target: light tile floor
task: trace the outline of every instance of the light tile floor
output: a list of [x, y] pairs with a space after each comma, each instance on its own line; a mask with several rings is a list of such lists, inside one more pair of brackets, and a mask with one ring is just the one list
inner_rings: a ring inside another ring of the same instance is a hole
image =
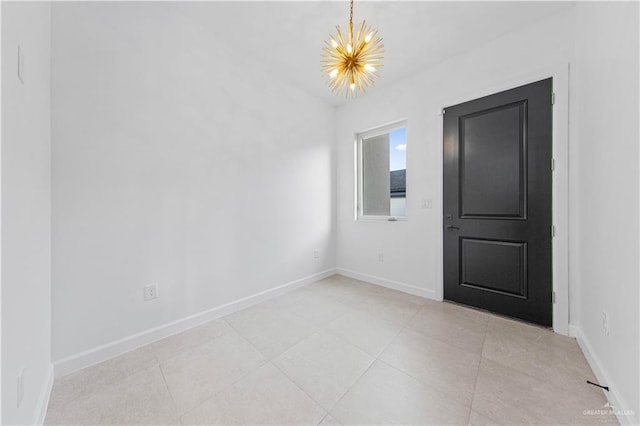
[[618, 424], [614, 416], [583, 416], [583, 411], [601, 409], [606, 402], [603, 392], [585, 383], [594, 376], [574, 339], [564, 337], [542, 328], [452, 304], [432, 301], [340, 276], [335, 276], [56, 380], [45, 424], [482, 424]]

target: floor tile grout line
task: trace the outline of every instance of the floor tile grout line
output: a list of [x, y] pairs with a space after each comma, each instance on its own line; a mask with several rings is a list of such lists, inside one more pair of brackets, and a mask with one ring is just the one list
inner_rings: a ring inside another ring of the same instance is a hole
[[262, 355], [269, 361], [274, 360], [287, 351], [300, 343], [304, 340], [320, 331], [322, 331], [328, 322], [326, 322], [323, 324], [316, 324], [309, 321], [301, 317], [295, 316], [301, 320], [306, 322], [315, 329], [315, 330], [299, 339], [289, 346], [284, 350], [273, 356], [269, 357], [263, 353], [243, 333], [227, 321], [227, 322], [232, 328], [255, 348]]
[[[275, 361], [278, 358], [283, 354], [303, 341], [320, 332], [325, 332], [334, 335], [327, 330], [327, 326], [332, 322], [340, 318], [357, 309], [355, 307], [342, 303], [341, 304], [347, 307], [346, 311], [329, 321], [327, 321], [320, 325], [316, 324], [312, 324], [318, 326], [318, 329], [296, 342], [280, 353], [270, 358], [265, 357], [268, 363], [272, 364], [276, 368], [289, 380], [321, 408], [326, 412], [325, 417], [331, 412], [327, 409], [297, 384], [294, 379], [287, 374], [284, 370], [279, 367]], [[376, 357], [371, 355], [349, 342], [349, 344], [372, 358], [373, 360], [364, 372], [354, 380], [354, 381], [338, 399], [338, 402], [366, 372], [375, 363]], [[230, 327], [264, 356], [255, 345], [228, 321], [226, 321]], [[346, 342], [338, 336], [333, 336], [344, 342]], [[311, 295], [310, 297], [322, 296], [320, 295]], [[302, 320], [306, 320], [304, 318], [300, 317]], [[371, 297], [363, 299], [367, 300]], [[331, 408], [335, 407], [336, 403]]]
[[373, 359], [360, 375], [357, 377], [355, 379], [340, 396], [336, 401], [331, 407], [329, 410], [330, 413], [338, 404], [349, 392], [355, 385], [355, 384], [359, 382], [362, 377], [367, 373], [376, 362], [378, 360], [377, 358], [373, 358]]
[[361, 310], [355, 307], [351, 307], [348, 311], [332, 320], [324, 324], [322, 330], [340, 339], [344, 342], [346, 342], [362, 351], [363, 352], [375, 358], [382, 352], [374, 355], [368, 352], [363, 348], [353, 343], [348, 341], [341, 336], [337, 335], [333, 330], [329, 329], [329, 325], [338, 320], [344, 317], [349, 314], [359, 314], [367, 316], [379, 321], [385, 322], [392, 326], [398, 326], [398, 332], [392, 337], [390, 341], [382, 350], [383, 352], [386, 348], [402, 329], [404, 326], [382, 318], [376, 316], [367, 312]]
[[[359, 380], [362, 375], [366, 372], [375, 361], [376, 357], [368, 353], [362, 349], [350, 342], [348, 342], [339, 336], [334, 335], [325, 329], [321, 329], [308, 336], [304, 340], [322, 332], [326, 333], [337, 339], [343, 343], [352, 347], [373, 359], [367, 367], [362, 374], [357, 377], [352, 384], [348, 386], [346, 391], [338, 398], [338, 401], [346, 394], [353, 384]], [[296, 383], [294, 378], [292, 377], [284, 370], [274, 362], [271, 363], [275, 366], [293, 382], [315, 402], [328, 413], [331, 411], [325, 407], [317, 401]], [[297, 344], [291, 347], [272, 360], [273, 361], [278, 358], [289, 350], [296, 346], [302, 342], [298, 342]], [[331, 408], [332, 409], [337, 403], [336, 401]]]
[[[271, 359], [264, 354], [251, 340], [229, 322], [227, 320], [227, 322], [236, 334], [237, 334], [243, 339], [251, 345], [267, 362], [274, 358], [271, 358]], [[276, 357], [279, 356], [278, 354]]]
[[349, 305], [347, 310], [330, 321], [326, 322], [323, 326], [323, 330], [324, 329], [328, 328], [329, 325], [338, 320], [341, 319], [349, 314], [353, 313], [357, 309]]
[[380, 358], [385, 351], [390, 347], [392, 343], [394, 343], [400, 334], [407, 329], [407, 326], [413, 319], [418, 313], [421, 309], [418, 309], [407, 323], [401, 326], [398, 330], [393, 337], [376, 356], [376, 360], [380, 359]]
[[[367, 351], [348, 341], [341, 336], [336, 335], [327, 328], [328, 324], [338, 319], [338, 317], [332, 321], [326, 323], [324, 328], [318, 331], [327, 333], [341, 341], [342, 343], [353, 347], [373, 359], [372, 360], [365, 370], [357, 377], [354, 380], [338, 398], [331, 408], [327, 409], [327, 413], [331, 415], [331, 412], [340, 401], [351, 389], [369, 370], [375, 363], [378, 359], [378, 358], [397, 336], [402, 330], [402, 326], [400, 326], [395, 334], [380, 352], [378, 355], [373, 355], [367, 352]], [[351, 308], [350, 311], [357, 311], [357, 308]], [[363, 313], [377, 319], [381, 319], [365, 313]], [[282, 371], [285, 375], [286, 371]], [[345, 314], [339, 317], [347, 315]]]
[[[393, 339], [376, 358], [378, 360], [388, 366], [412, 378], [425, 386], [429, 386], [422, 379], [409, 372], [405, 371], [390, 364], [381, 358], [384, 353], [397, 338], [402, 331], [408, 331], [417, 333], [429, 339], [430, 338], [463, 352], [474, 355], [474, 353], [465, 349], [452, 345], [445, 341], [428, 336], [409, 328], [409, 325], [424, 307], [415, 313], [411, 320], [407, 322], [405, 326], [402, 327]], [[475, 391], [475, 385], [479, 372], [479, 368], [482, 357], [482, 350], [484, 346], [484, 339], [485, 339], [487, 330], [485, 324], [482, 346], [479, 356], [478, 372], [476, 375], [476, 379], [474, 382], [474, 389], [472, 393], [472, 400], [469, 407], [469, 415], [470, 413]], [[437, 391], [448, 398], [453, 399], [449, 394], [442, 391]]]
[[397, 332], [391, 337], [389, 342], [376, 354], [374, 354], [354, 343], [349, 341], [344, 337], [337, 334], [336, 332], [329, 329], [325, 329], [321, 330], [340, 340], [345, 343], [349, 344], [365, 354], [375, 359], [380, 355], [397, 336], [401, 330], [400, 327]]
[[[341, 336], [336, 336], [327, 329], [328, 325], [334, 321], [346, 315], [352, 311], [356, 311], [358, 309], [349, 305], [347, 311], [332, 320], [326, 322], [315, 332], [304, 338], [277, 356], [270, 360], [272, 364], [286, 376], [290, 380], [324, 410], [327, 412], [327, 416], [331, 411], [349, 391], [366, 373], [375, 363], [378, 359], [378, 357], [370, 354], [352, 343], [345, 340]], [[296, 346], [301, 342], [320, 332], [325, 332], [336, 338], [342, 342], [352, 346], [366, 355], [372, 358], [371, 362], [367, 367], [346, 389], [332, 406], [331, 408], [327, 409], [310, 395], [296, 383], [294, 379], [291, 377], [273, 361], [287, 351]], [[380, 355], [396, 337], [400, 333], [404, 326], [400, 326], [396, 334], [380, 353]], [[420, 309], [417, 309], [409, 321], [415, 316]], [[369, 300], [372, 296], [364, 300]]]
[[[483, 356], [482, 358], [488, 361], [495, 363], [512, 370], [515, 372], [523, 374], [529, 377], [534, 379], [539, 380], [539, 378], [526, 369], [516, 365], [511, 365], [506, 363], [499, 359], [488, 357]], [[521, 351], [519, 355], [530, 354], [536, 352], [530, 350], [530, 346], [532, 342], [527, 342], [527, 345], [525, 349]], [[552, 381], [549, 384], [558, 389], [563, 390], [571, 390], [559, 384]], [[542, 337], [542, 333], [533, 340], [538, 341]], [[520, 321], [517, 321], [514, 323], [519, 324], [521, 323], [527, 326], [529, 325]], [[499, 319], [504, 320], [508, 320], [510, 319], [498, 316]], [[487, 328], [487, 334], [491, 331], [489, 326]], [[589, 372], [593, 375], [593, 371], [589, 368]], [[500, 330], [494, 330], [492, 331], [500, 333]], [[579, 355], [584, 356], [581, 350]], [[538, 328], [537, 325], [533, 327]]]
[[[483, 362], [490, 362], [498, 365], [500, 368], [510, 370], [515, 373], [525, 376], [529, 379], [537, 382], [544, 383], [551, 387], [552, 389], [560, 391], [565, 391], [567, 390], [553, 383], [546, 382], [528, 373], [519, 370], [515, 368], [497, 361], [488, 358], [482, 357], [481, 360], [481, 366]], [[491, 415], [486, 413], [478, 413], [481, 415], [489, 419], [490, 420], [495, 421]], [[475, 402], [475, 397], [476, 395], [474, 391], [474, 397], [473, 401]], [[474, 411], [472, 405], [472, 411]], [[494, 422], [497, 424], [498, 422]]]
[[421, 380], [416, 378], [412, 375], [388, 363], [381, 359], [378, 359], [377, 361], [394, 370], [410, 378], [415, 381], [423, 387], [428, 389], [432, 389], [435, 392], [454, 403], [464, 408], [465, 408], [465, 404], [460, 403], [459, 401], [453, 398], [447, 393], [438, 389], [431, 387], [425, 383]]
[[[328, 411], [330, 413], [335, 407], [339, 402], [349, 391], [366, 373], [377, 360], [377, 357], [371, 355], [349, 342], [346, 343], [350, 345], [361, 351], [363, 353], [369, 356], [373, 360], [369, 364], [366, 369], [364, 369], [362, 373], [355, 378], [351, 384], [347, 386], [346, 390], [338, 397], [336, 401]], [[338, 336], [334, 336], [338, 339], [344, 343], [346, 341]]]
[[182, 417], [192, 412], [208, 402], [231, 388], [239, 382], [247, 377], [262, 367], [269, 363], [268, 359], [267, 361], [253, 368], [249, 371], [245, 371], [234, 380], [222, 388], [218, 390], [195, 406], [186, 411], [179, 415], [179, 418], [182, 423]]
[[568, 390], [563, 387], [553, 382], [547, 381], [549, 380], [544, 380], [538, 377], [530, 373], [532, 372], [527, 372], [513, 366], [508, 365], [498, 360], [491, 359], [484, 357], [482, 358], [488, 362], [494, 363], [499, 365], [504, 368], [514, 371], [513, 372], [527, 376], [529, 378], [539, 382], [544, 383], [560, 391], [566, 392]]
[[329, 414], [329, 411], [313, 397], [306, 392], [298, 383], [273, 361], [268, 362], [277, 369], [281, 373], [292, 383], [302, 392], [308, 397], [319, 407], [325, 412], [325, 416], [317, 424], [321, 423], [324, 418]]
[[329, 416], [329, 412], [327, 412], [323, 418], [316, 424], [319, 425]]
[[402, 325], [394, 336], [385, 346], [378, 354], [375, 359], [383, 361], [380, 358], [383, 354], [391, 345], [391, 344], [395, 342], [398, 337], [403, 331], [408, 330], [408, 324], [413, 321], [413, 320], [418, 314], [422, 308], [421, 306], [421, 308], [417, 310], [411, 318], [403, 325]]
[[473, 352], [466, 348], [461, 347], [453, 344], [448, 341], [438, 337], [430, 335], [428, 335], [423, 332], [419, 330], [414, 329], [407, 326], [407, 330], [410, 331], [417, 333], [427, 338], [432, 339], [445, 344], [456, 349], [470, 353], [474, 353]]
[[345, 424], [341, 420], [334, 415], [332, 411], [349, 392], [367, 373], [378, 360], [379, 359], [375, 358], [369, 365], [353, 382], [337, 400], [328, 412], [331, 416], [335, 418], [342, 424]]
[[265, 364], [270, 360], [250, 341], [250, 340], [232, 326], [230, 324], [230, 326], [233, 330], [239, 337], [253, 348], [265, 361], [259, 366], [261, 366]]
[[474, 382], [472, 396], [468, 414], [467, 423], [470, 423], [471, 416], [473, 409], [473, 405], [475, 400], [477, 383], [479, 378], [482, 364], [484, 349], [485, 344], [488, 330], [488, 320], [485, 328], [482, 345], [480, 352], [480, 357], [477, 371], [476, 376]]
[[[331, 322], [337, 319], [338, 317], [331, 319], [333, 320], [323, 322], [322, 324], [313, 323], [306, 318], [301, 315], [295, 313], [291, 313], [291, 315], [299, 319], [310, 323], [313, 325], [317, 326], [324, 327], [326, 323]], [[318, 295], [317, 296], [318, 297], [324, 297], [331, 300], [333, 302], [338, 303], [346, 308], [345, 312], [339, 315], [339, 317], [343, 315], [347, 312], [352, 309], [352, 307], [346, 304], [330, 298], [324, 296]], [[317, 297], [315, 296], [317, 295], [310, 296], [312, 297]]]
[[[223, 392], [229, 389], [237, 383], [269, 362], [267, 358], [249, 341], [239, 332], [229, 324], [232, 330], [228, 332], [207, 341], [205, 344], [233, 331], [242, 339], [245, 341], [263, 358], [264, 362], [262, 362], [258, 365], [246, 371], [244, 371], [235, 379], [222, 388], [218, 390], [213, 394], [202, 401], [195, 406], [181, 413], [177, 410], [177, 406], [174, 399], [173, 401], [176, 406], [176, 412], [182, 424], [182, 417], [200, 407]], [[207, 355], [203, 353], [200, 349], [203, 344], [190, 349], [197, 349], [203, 357], [209, 359]], [[164, 372], [162, 372], [165, 383], [173, 400], [171, 392], [164, 376]], [[161, 364], [159, 369], [162, 371]], [[224, 317], [219, 318], [223, 319]]]
[[[202, 346], [207, 344], [221, 337], [222, 337], [231, 331], [226, 331], [221, 334], [217, 336], [207, 338], [207, 339], [197, 344], [191, 345], [185, 347], [181, 350], [170, 356], [165, 359], [160, 359], [157, 354], [154, 354], [157, 360], [159, 365], [161, 365], [174, 359], [185, 354], [186, 352], [190, 351], [199, 350]], [[149, 344], [150, 346], [157, 342]], [[218, 319], [212, 321], [218, 321]]]
[[165, 387], [170, 397], [173, 404], [174, 410], [176, 416], [180, 422], [180, 424], [183, 424], [181, 416], [178, 411], [176, 402], [174, 397], [168, 384], [161, 364], [157, 366], [162, 376]]

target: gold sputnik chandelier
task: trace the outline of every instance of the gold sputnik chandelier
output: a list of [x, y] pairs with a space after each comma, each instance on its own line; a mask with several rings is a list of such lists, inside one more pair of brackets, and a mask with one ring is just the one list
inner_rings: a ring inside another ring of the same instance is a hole
[[360, 92], [365, 92], [367, 87], [373, 85], [377, 74], [377, 70], [382, 66], [383, 48], [382, 39], [378, 36], [378, 32], [363, 20], [354, 36], [353, 23], [353, 0], [350, 0], [350, 11], [348, 31], [348, 39], [343, 36], [340, 26], [336, 26], [337, 34], [331, 35], [324, 45], [321, 63], [322, 71], [328, 78], [328, 84], [331, 89], [338, 94], [342, 94], [346, 97], [355, 96]]

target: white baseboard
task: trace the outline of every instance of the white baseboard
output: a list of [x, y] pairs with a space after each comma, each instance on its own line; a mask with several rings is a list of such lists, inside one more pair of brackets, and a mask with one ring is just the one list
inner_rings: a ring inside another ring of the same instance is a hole
[[[596, 377], [599, 382], [605, 384], [610, 388], [609, 392], [602, 390], [605, 396], [613, 407], [619, 421], [621, 425], [636, 425], [640, 424], [640, 413], [635, 413], [631, 415], [627, 414], [631, 412], [632, 408], [622, 396], [617, 392], [617, 388], [614, 382], [612, 382], [603, 365], [593, 350], [591, 345], [584, 335], [580, 326], [574, 324], [570, 326], [570, 333], [575, 335], [576, 339]], [[594, 409], [599, 409], [602, 407], [594, 407]]]
[[68, 357], [55, 361], [54, 366], [55, 377], [60, 377], [101, 362], [154, 342], [240, 310], [280, 295], [335, 274], [336, 270], [332, 268], [279, 286], [220, 306], [150, 329]]
[[49, 364], [47, 374], [47, 378], [44, 389], [42, 391], [41, 395], [40, 395], [32, 424], [37, 425], [43, 425], [44, 423], [52, 390], [54, 381], [54, 368], [53, 364]]
[[422, 288], [408, 284], [358, 272], [343, 268], [335, 268], [335, 273], [351, 278], [360, 280], [410, 294], [427, 298], [437, 300], [436, 291]]

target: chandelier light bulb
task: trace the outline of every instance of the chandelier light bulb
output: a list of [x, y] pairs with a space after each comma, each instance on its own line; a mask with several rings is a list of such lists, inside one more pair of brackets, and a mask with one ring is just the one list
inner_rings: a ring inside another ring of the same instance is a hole
[[336, 33], [330, 36], [323, 49], [321, 64], [323, 75], [330, 77], [327, 81], [329, 86], [333, 91], [346, 97], [356, 96], [360, 92], [365, 92], [366, 88], [373, 85], [379, 69], [382, 65], [384, 47], [377, 31], [363, 21], [354, 30], [353, 19], [353, 0], [350, 0], [350, 17], [347, 29], [344, 34], [340, 27], [336, 25]]

